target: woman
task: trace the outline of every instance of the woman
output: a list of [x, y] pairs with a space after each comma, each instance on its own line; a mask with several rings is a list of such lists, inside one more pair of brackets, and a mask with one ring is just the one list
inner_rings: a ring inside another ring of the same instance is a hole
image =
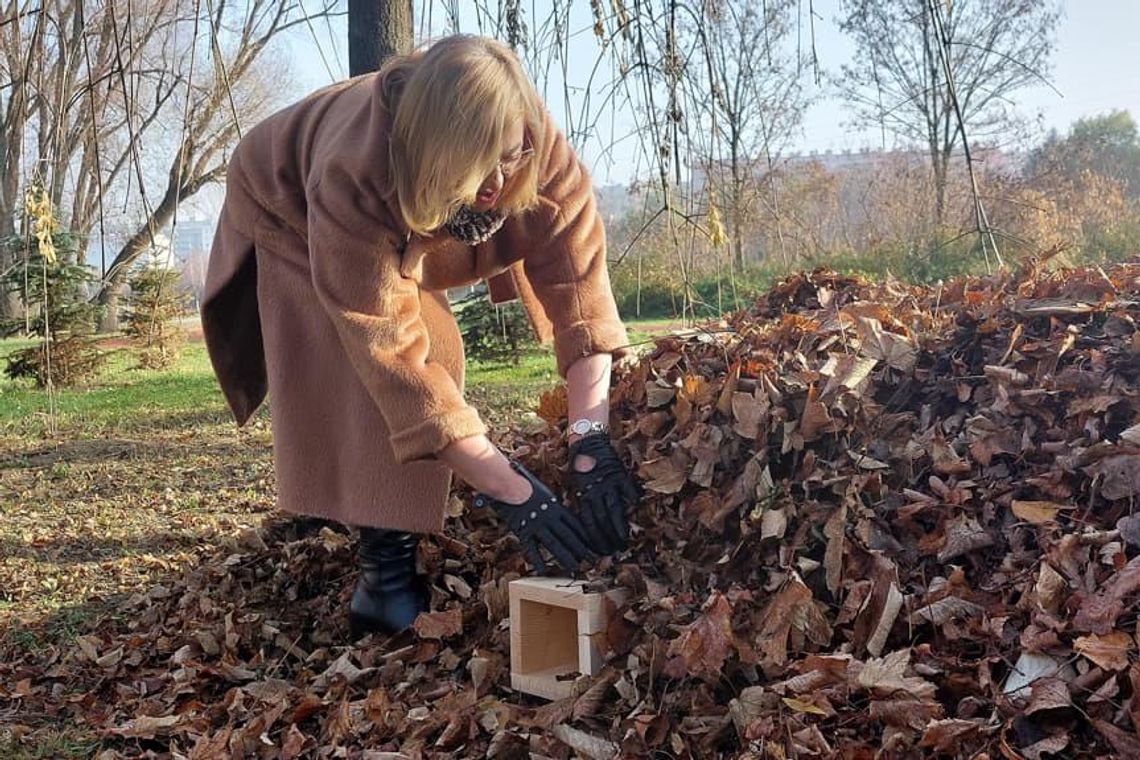
[[[608, 282], [603, 229], [586, 172], [550, 119], [512, 50], [490, 39], [457, 35], [389, 63], [380, 71], [328, 87], [261, 122], [238, 143], [229, 167], [225, 202], [211, 256], [201, 315], [211, 361], [238, 425], [244, 424], [269, 392], [279, 508], [360, 526], [360, 576], [348, 611], [354, 634], [403, 629], [426, 607], [426, 586], [414, 575], [416, 533], [440, 531], [452, 471], [477, 490], [476, 504], [492, 507], [519, 538], [531, 563], [543, 570], [542, 547], [569, 573], [588, 557], [621, 549], [627, 538], [626, 506], [636, 497], [632, 481], [609, 442], [606, 427], [611, 360], [628, 343]], [[580, 516], [569, 513], [551, 490], [492, 446], [478, 413], [463, 401], [464, 351], [444, 291], [483, 279], [496, 302], [520, 296], [540, 337], [553, 340], [558, 369], [568, 383], [572, 485]]]

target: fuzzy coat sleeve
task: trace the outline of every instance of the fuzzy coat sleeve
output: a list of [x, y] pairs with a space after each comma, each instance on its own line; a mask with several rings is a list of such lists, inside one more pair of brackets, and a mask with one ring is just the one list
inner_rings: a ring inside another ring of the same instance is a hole
[[541, 162], [538, 207], [524, 215], [525, 233], [523, 265], [525, 276], [553, 327], [555, 355], [559, 372], [564, 378], [570, 366], [580, 358], [597, 353], [609, 353], [620, 356], [629, 352], [626, 330], [619, 316], [611, 289], [606, 262], [606, 243], [603, 222], [597, 210], [593, 187], [587, 172], [563, 134], [547, 114], [544, 155], [537, 157]]
[[327, 174], [309, 189], [308, 225], [312, 278], [317, 297], [332, 321], [354, 367], [387, 422], [395, 457], [401, 462], [432, 458], [454, 440], [487, 432], [475, 409], [467, 405], [455, 381], [441, 365], [428, 359], [429, 336], [420, 314], [420, 291], [418, 283], [402, 275], [396, 235], [370, 219], [349, 178]]

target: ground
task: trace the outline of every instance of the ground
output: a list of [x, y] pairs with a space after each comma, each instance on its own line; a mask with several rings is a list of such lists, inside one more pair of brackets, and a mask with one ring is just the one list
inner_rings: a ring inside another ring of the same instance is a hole
[[[4, 644], [41, 648], [74, 646], [76, 638], [116, 614], [119, 603], [130, 595], [169, 582], [273, 510], [274, 489], [268, 409], [263, 409], [241, 430], [230, 419], [200, 340], [191, 340], [175, 367], [163, 372], [138, 369], [124, 341], [112, 339], [105, 344], [113, 352], [106, 372], [86, 387], [57, 392], [53, 397], [27, 383], [0, 378], [0, 634]], [[557, 383], [550, 352], [533, 350], [516, 365], [469, 364], [469, 399], [493, 425], [511, 424], [528, 412], [541, 392]], [[57, 734], [29, 748], [6, 733], [5, 725], [16, 719], [0, 706], [0, 758], [88, 756], [99, 740], [82, 729], [61, 725]], [[638, 342], [675, 326], [658, 322], [633, 325], [631, 339]], [[0, 340], [0, 365], [3, 356], [29, 342]]]

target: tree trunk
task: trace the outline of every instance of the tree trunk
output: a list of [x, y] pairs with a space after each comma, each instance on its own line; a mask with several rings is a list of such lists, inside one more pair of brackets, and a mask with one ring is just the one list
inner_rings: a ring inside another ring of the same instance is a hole
[[167, 227], [171, 221], [178, 203], [178, 194], [172, 187], [155, 208], [150, 217], [131, 237], [122, 247], [109, 267], [105, 283], [97, 298], [97, 303], [104, 308], [100, 318], [99, 332], [104, 333], [118, 330], [118, 310], [120, 297], [132, 265], [151, 245], [151, 229], [156, 234]]
[[945, 214], [945, 208], [948, 180], [949, 158], [949, 152], [936, 152], [933, 158], [933, 163], [935, 191], [935, 224], [940, 228], [944, 222]]
[[412, 51], [413, 25], [412, 0], [348, 0], [348, 11], [349, 75], [355, 76], [377, 70], [385, 59], [393, 55], [404, 55]]
[[[0, 322], [20, 317], [23, 313], [23, 306], [17, 291], [9, 291], [0, 286]], [[0, 203], [0, 240], [6, 240], [15, 235], [14, 212], [8, 212]], [[19, 261], [22, 254], [7, 246], [1, 246], [0, 251], [0, 272], [7, 271]]]
[[735, 272], [742, 273], [744, 268], [743, 243], [742, 236], [742, 170], [740, 166], [741, 159], [738, 134], [734, 124], [730, 150], [730, 155], [732, 182], [731, 195], [733, 238], [733, 264]]

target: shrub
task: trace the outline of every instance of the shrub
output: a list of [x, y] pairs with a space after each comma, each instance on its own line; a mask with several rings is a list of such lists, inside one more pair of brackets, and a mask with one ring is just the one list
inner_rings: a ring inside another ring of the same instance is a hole
[[27, 331], [41, 339], [35, 346], [14, 352], [7, 357], [6, 375], [13, 378], [31, 377], [40, 387], [73, 385], [96, 374], [107, 355], [98, 349], [93, 337], [101, 307], [86, 300], [87, 289], [97, 280], [92, 270], [79, 262], [79, 239], [70, 233], [54, 232], [50, 236], [51, 243], [46, 256], [41, 250], [43, 243], [18, 237], [6, 241], [17, 262], [3, 277], [3, 288], [18, 294], [30, 318], [11, 320], [0, 327], [4, 334], [9, 335]]
[[129, 281], [130, 291], [126, 304], [125, 331], [137, 349], [141, 368], [162, 369], [168, 367], [176, 360], [185, 336], [174, 320], [188, 310], [189, 295], [178, 290], [179, 274], [176, 270], [163, 266], [157, 259], [152, 259], [136, 270]]
[[477, 294], [459, 301], [455, 306], [457, 319], [464, 343], [465, 354], [470, 358], [482, 361], [510, 361], [517, 364], [524, 350], [537, 346], [532, 327], [521, 304], [517, 301], [501, 305], [492, 304], [489, 298], [482, 294]]

